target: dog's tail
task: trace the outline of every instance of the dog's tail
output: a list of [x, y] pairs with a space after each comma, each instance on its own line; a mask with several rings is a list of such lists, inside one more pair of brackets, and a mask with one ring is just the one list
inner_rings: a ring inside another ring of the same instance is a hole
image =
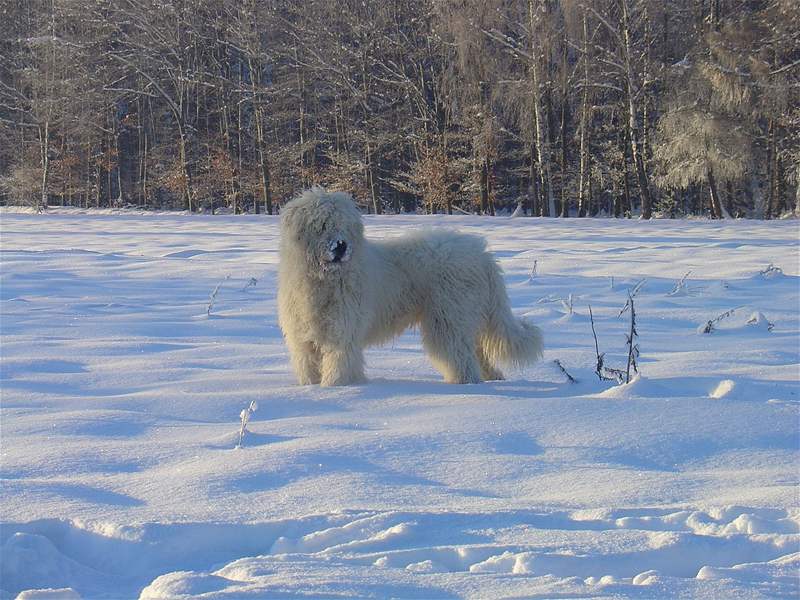
[[479, 341], [484, 355], [492, 365], [502, 364], [518, 368], [534, 362], [541, 358], [543, 353], [543, 337], [541, 329], [525, 320], [514, 316], [511, 311], [507, 294], [499, 266], [495, 265], [490, 280], [492, 306], [490, 307], [486, 326], [481, 333]]

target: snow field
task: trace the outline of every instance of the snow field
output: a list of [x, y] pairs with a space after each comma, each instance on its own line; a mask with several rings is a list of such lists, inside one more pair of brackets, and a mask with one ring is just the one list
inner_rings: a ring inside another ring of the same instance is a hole
[[[368, 236], [390, 236], [423, 226], [451, 227], [483, 234], [504, 268], [514, 311], [535, 321], [545, 332], [546, 360], [503, 381], [467, 386], [444, 385], [423, 354], [416, 331], [367, 353], [368, 385], [329, 389], [295, 386], [275, 316], [276, 218], [251, 216], [109, 215], [64, 211], [41, 216], [4, 212], [1, 216], [0, 332], [2, 336], [0, 586], [3, 598], [83, 597], [88, 598], [394, 597], [413, 598], [568, 596], [654, 598], [796, 597], [800, 590], [800, 506], [797, 501], [800, 299], [797, 222], [622, 221], [390, 216], [365, 218]], [[598, 381], [587, 304], [592, 306], [600, 346], [610, 367], [624, 368], [628, 313], [618, 316], [630, 290], [645, 278], [636, 300], [642, 375], [627, 385]], [[239, 449], [240, 412], [256, 402]], [[708, 334], [699, 333], [707, 322], [732, 309]], [[578, 383], [570, 384], [552, 360], [558, 359]]]

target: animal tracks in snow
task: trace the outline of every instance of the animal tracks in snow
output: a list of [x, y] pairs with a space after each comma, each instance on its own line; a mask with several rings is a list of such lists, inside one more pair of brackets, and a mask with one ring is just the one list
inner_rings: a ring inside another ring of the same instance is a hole
[[[798, 516], [782, 511], [731, 506], [707, 511], [687, 510], [651, 514], [646, 510], [584, 518], [564, 512], [542, 513], [519, 511], [491, 513], [382, 513], [352, 516], [345, 523], [295, 536], [279, 536], [267, 555], [237, 560], [213, 572], [173, 573], [155, 580], [143, 593], [142, 598], [163, 598], [161, 591], [174, 590], [178, 579], [201, 580], [205, 577], [225, 577], [228, 582], [224, 588], [216, 589], [213, 595], [233, 596], [247, 589], [269, 594], [280, 590], [290, 595], [285, 578], [298, 567], [314, 565], [315, 571], [345, 572], [358, 591], [361, 569], [370, 567], [383, 569], [381, 578], [393, 582], [417, 582], [418, 587], [392, 589], [400, 597], [481, 596], [482, 585], [488, 583], [487, 576], [508, 578], [509, 585], [522, 591], [531, 578], [550, 578], [555, 591], [560, 585], [564, 593], [593, 593], [613, 585], [624, 595], [635, 586], [658, 586], [667, 578], [687, 580], [683, 583], [699, 595], [715, 581], [742, 581], [774, 596], [792, 597], [799, 591], [796, 570], [800, 565]], [[577, 543], [562, 547], [565, 530]], [[558, 544], [551, 544], [556, 531], [563, 540]]]
[[[339, 590], [332, 581], [348, 582], [350, 594], [361, 597], [387, 593], [399, 597], [446, 597], [481, 596], [502, 577], [515, 593], [523, 593], [532, 578], [547, 578], [553, 593], [594, 595], [600, 590], [630, 595], [637, 586], [658, 586], [669, 580], [670, 589], [684, 588], [697, 597], [719, 592], [720, 581], [729, 586], [746, 585], [777, 597], [794, 597], [800, 590], [796, 575], [800, 562], [800, 514], [783, 510], [730, 506], [705, 510], [637, 509], [569, 512], [503, 511], [482, 513], [426, 512], [344, 512], [262, 524], [154, 524], [132, 527], [45, 521], [21, 525], [16, 532], [4, 528], [2, 577], [7, 594], [21, 592], [30, 583], [22, 570], [13, 568], [20, 561], [34, 561], [50, 586], [89, 592], [101, 589], [91, 581], [97, 577], [119, 579], [119, 589], [146, 599], [186, 597], [232, 598], [247, 594], [263, 597], [296, 597], [304, 594], [335, 595]], [[382, 587], [378, 593], [370, 587], [370, 570], [381, 569]], [[135, 564], [141, 579], [130, 579], [126, 566]]]

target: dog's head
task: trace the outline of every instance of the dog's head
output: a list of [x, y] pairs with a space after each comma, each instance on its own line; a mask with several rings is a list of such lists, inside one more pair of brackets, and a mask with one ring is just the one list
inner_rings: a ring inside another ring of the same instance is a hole
[[363, 226], [360, 213], [350, 195], [342, 192], [327, 193], [322, 187], [314, 187], [288, 203], [281, 211], [281, 235], [282, 245], [289, 246], [304, 254], [309, 268], [323, 273], [331, 273], [346, 268], [352, 257], [359, 252], [363, 239]]

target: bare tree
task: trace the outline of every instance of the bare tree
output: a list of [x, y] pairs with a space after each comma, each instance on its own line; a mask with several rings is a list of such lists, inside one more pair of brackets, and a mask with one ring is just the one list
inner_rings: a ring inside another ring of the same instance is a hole
[[800, 205], [800, 59], [800, 8], [795, 0], [747, 2], [668, 0], [398, 0], [393, 2], [252, 0], [32, 0], [0, 8], [0, 202], [114, 205], [135, 202], [141, 206], [273, 211], [303, 187], [317, 183], [352, 191], [366, 210], [472, 211], [490, 214], [524, 203], [534, 215], [567, 216], [574, 205], [578, 215], [685, 214], [706, 211], [772, 218]]

